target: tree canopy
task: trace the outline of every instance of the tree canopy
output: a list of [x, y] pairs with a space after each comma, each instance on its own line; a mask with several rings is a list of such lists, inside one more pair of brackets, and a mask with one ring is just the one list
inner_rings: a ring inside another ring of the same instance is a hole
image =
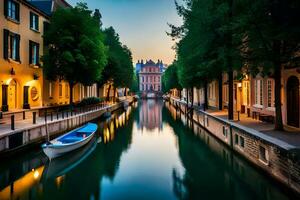
[[181, 90], [182, 88], [182, 86], [180, 85], [178, 76], [177, 67], [176, 63], [173, 63], [173, 64], [169, 66], [163, 75], [163, 83], [164, 87], [163, 88], [165, 92], [167, 92], [172, 89], [177, 89]]
[[103, 42], [103, 35], [99, 28], [99, 23], [96, 19], [92, 17], [92, 11], [88, 10], [87, 5], [82, 3], [73, 8], [58, 9], [51, 17], [49, 26], [45, 33], [45, 43], [49, 45], [43, 58], [44, 64], [44, 72], [47, 79], [52, 80], [64, 80], [68, 82], [70, 86], [70, 103], [73, 103], [72, 89], [75, 84], [80, 83], [86, 85], [90, 85], [101, 79], [101, 73], [107, 61], [106, 48]]
[[[123, 45], [120, 41], [119, 36], [115, 31], [113, 27], [110, 27], [104, 30], [105, 37], [104, 42], [108, 49], [108, 61], [102, 73], [102, 77], [103, 77], [99, 83], [101, 86], [109, 81], [113, 81], [114, 87], [121, 87], [130, 88], [132, 84], [134, 71], [133, 73], [132, 55], [130, 50], [127, 46]], [[108, 93], [109, 95], [109, 90]]]
[[249, 0], [183, 0], [184, 4], [180, 5], [176, 2], [178, 14], [183, 18], [184, 22], [182, 26], [178, 27], [170, 24], [171, 32], [167, 34], [179, 41], [176, 47], [177, 52], [178, 74], [181, 85], [186, 88], [204, 86], [206, 82], [215, 79], [220, 80], [222, 72], [228, 74], [229, 99], [228, 114], [228, 119], [233, 119], [233, 81], [238, 78], [233, 76], [233, 72], [257, 74], [259, 71], [264, 75], [268, 75], [275, 79], [276, 129], [282, 129], [281, 108], [281, 70], [283, 66], [295, 66], [299, 64], [300, 32], [300, 21], [298, 20], [300, 15], [300, 2], [296, 0], [263, 0], [254, 2]]

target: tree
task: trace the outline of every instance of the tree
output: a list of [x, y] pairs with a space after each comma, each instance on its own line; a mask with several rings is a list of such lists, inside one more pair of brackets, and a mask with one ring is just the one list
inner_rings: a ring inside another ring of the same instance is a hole
[[[184, 87], [205, 87], [205, 107], [207, 107], [207, 83], [215, 79], [219, 80], [219, 85], [222, 86], [222, 73], [225, 72], [229, 74], [229, 103], [228, 118], [233, 120], [233, 70], [239, 70], [242, 66], [240, 52], [239, 48], [240, 44], [240, 34], [232, 34], [235, 32], [233, 24], [234, 19], [233, 12], [232, 0], [200, 0], [202, 1], [185, 0], [185, 6], [180, 6], [176, 4], [179, 15], [183, 17], [184, 21], [183, 26], [179, 27], [171, 26], [172, 30], [170, 34], [172, 37], [181, 39], [177, 46], [177, 50], [178, 62], [180, 63], [179, 76], [181, 83]], [[220, 86], [219, 93], [219, 106], [222, 110], [222, 89]]]
[[176, 62], [175, 61], [172, 65], [168, 66], [168, 67], [163, 75], [163, 79], [162, 77], [164, 88], [163, 86], [164, 92], [167, 92], [171, 90], [171, 89], [175, 89], [182, 90], [182, 88], [179, 82], [179, 81]]
[[299, 66], [300, 56], [300, 19], [300, 2], [296, 0], [263, 0], [249, 3], [249, 1], [247, 0], [242, 1], [243, 6], [240, 6], [240, 10], [243, 14], [240, 21], [244, 24], [240, 27], [244, 32], [245, 39], [243, 49], [245, 49], [244, 54], [245, 60], [249, 65], [250, 70], [253, 72], [260, 72], [274, 78], [275, 84], [275, 109], [276, 107], [275, 129], [279, 130], [283, 130], [282, 114], [281, 85], [281, 72], [284, 67], [288, 67]]
[[[105, 38], [105, 43], [108, 47], [108, 61], [102, 73], [102, 77], [103, 77], [99, 83], [101, 86], [109, 81], [113, 82], [114, 88], [121, 87], [130, 88], [132, 83], [133, 77], [133, 70], [132, 57], [130, 49], [126, 46], [122, 45], [120, 41], [119, 36], [112, 27], [110, 27], [104, 30]], [[107, 101], [109, 98], [111, 88], [110, 84], [107, 93]]]
[[70, 91], [70, 104], [73, 104], [73, 88], [75, 84], [80, 83], [86, 85], [90, 85], [100, 80], [102, 71], [106, 63], [106, 48], [103, 43], [103, 36], [100, 31], [98, 23], [92, 16], [92, 12], [88, 9], [86, 4], [81, 3], [73, 8], [59, 9], [55, 12], [53, 14], [50, 20], [50, 24], [45, 33], [45, 43], [49, 45], [43, 58], [44, 64], [44, 72], [47, 79], [52, 80], [64, 80], [69, 83]]

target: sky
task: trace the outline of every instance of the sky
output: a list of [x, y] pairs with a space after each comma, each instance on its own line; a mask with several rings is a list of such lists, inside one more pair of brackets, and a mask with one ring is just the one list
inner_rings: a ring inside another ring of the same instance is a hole
[[133, 54], [133, 62], [135, 62], [142, 59], [147, 60], [151, 59], [155, 61], [159, 59], [162, 60], [166, 64], [171, 64], [175, 57], [175, 51], [171, 48], [175, 44], [169, 36], [167, 36], [166, 31], [171, 31], [167, 24], [168, 23], [178, 25], [182, 24], [181, 18], [177, 15], [174, 0], [66, 0], [72, 5], [74, 5], [78, 2], [86, 2], [90, 9], [99, 9], [102, 15], [102, 20], [104, 27], [113, 26], [120, 36], [121, 42], [129, 47]]

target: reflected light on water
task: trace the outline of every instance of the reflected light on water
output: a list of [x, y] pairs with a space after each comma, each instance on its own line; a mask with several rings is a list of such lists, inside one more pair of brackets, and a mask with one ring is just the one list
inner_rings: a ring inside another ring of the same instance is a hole
[[28, 193], [32, 187], [38, 184], [40, 180], [41, 176], [39, 176], [43, 173], [44, 169], [44, 166], [43, 166], [36, 169], [34, 169], [28, 173], [26, 174], [21, 178], [13, 182], [13, 183], [2, 190], [0, 192], [0, 199], [18, 199], [19, 197], [24, 195], [24, 193]]
[[64, 174], [63, 176], [60, 176], [55, 179], [55, 181], [57, 188], [60, 188], [65, 178]]

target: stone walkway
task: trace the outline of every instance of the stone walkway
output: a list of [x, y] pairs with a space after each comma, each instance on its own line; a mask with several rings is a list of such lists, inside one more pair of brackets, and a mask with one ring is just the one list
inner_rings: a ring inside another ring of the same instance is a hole
[[[40, 125], [45, 124], [45, 117], [36, 117], [36, 124], [33, 124], [33, 121], [32, 116], [24, 120], [20, 120], [20, 119], [15, 121], [15, 130], [12, 130], [11, 128], [11, 124], [9, 118], [3, 119], [1, 120], [0, 129], [0, 137], [4, 135], [6, 135], [12, 132], [18, 131], [18, 129], [24, 129], [29, 128], [33, 126], [37, 126]], [[71, 112], [68, 112], [67, 114], [66, 110], [63, 115], [61, 111], [58, 115], [56, 114], [50, 115], [47, 116], [47, 122], [55, 121], [60, 120], [64, 118], [65, 120], [67, 117], [71, 117]], [[107, 105], [100, 108], [98, 110], [106, 109], [114, 105], [115, 104], [110, 104], [112, 105]], [[72, 113], [73, 116], [81, 114], [85, 114], [83, 113], [78, 113], [80, 112], [76, 113]], [[88, 113], [89, 111], [85, 112]], [[57, 118], [58, 116], [58, 120]]]
[[[235, 113], [233, 122], [240, 125], [250, 128], [265, 134], [272, 137], [279, 139], [287, 143], [297, 147], [300, 147], [300, 129], [290, 127], [286, 126], [284, 131], [278, 131], [274, 130], [274, 124], [260, 121], [258, 120], [253, 119], [245, 114], [240, 114], [240, 121], [236, 120], [238, 119], [238, 115], [239, 114]], [[209, 113], [212, 115], [223, 119], [228, 120], [227, 114], [227, 110], [221, 111], [207, 110], [205, 111]]]
[[[246, 127], [248, 129], [252, 129], [256, 131], [259, 131], [260, 133], [265, 135], [282, 141], [286, 143], [296, 147], [300, 149], [300, 129], [295, 128], [287, 126], [285, 126], [285, 130], [283, 131], [278, 131], [274, 130], [274, 124], [260, 121], [258, 120], [253, 119], [245, 114], [240, 114], [240, 121], [236, 120], [238, 119], [238, 113], [234, 113], [234, 120], [230, 122], [233, 123]], [[220, 111], [212, 110], [208, 110], [204, 111], [206, 112], [213, 116], [220, 118], [224, 120], [228, 120], [227, 114], [227, 110]], [[178, 100], [180, 99], [173, 99], [180, 102], [181, 103], [185, 103], [187, 102], [181, 101]]]

